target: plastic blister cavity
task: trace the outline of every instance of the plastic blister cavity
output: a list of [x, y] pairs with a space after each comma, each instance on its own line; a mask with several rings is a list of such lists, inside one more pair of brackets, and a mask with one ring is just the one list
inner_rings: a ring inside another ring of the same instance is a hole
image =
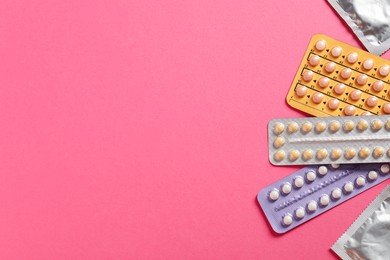
[[272, 119], [268, 124], [269, 158], [270, 162], [275, 165], [301, 165], [338, 163], [339, 164], [390, 162], [390, 115], [382, 115], [380, 116], [327, 117], [321, 118], [310, 117], [304, 118]]
[[390, 114], [390, 61], [331, 38], [324, 35], [314, 35], [311, 40], [286, 98], [289, 105], [297, 109], [318, 117], [333, 116], [375, 115]]
[[[257, 199], [269, 222], [275, 232], [280, 233], [284, 233], [302, 224], [353, 197], [378, 184], [390, 177], [390, 168], [389, 164], [357, 164], [355, 165], [332, 165], [311, 166], [305, 167], [261, 190], [258, 194]], [[377, 178], [369, 181], [369, 172], [374, 171], [377, 173]]]

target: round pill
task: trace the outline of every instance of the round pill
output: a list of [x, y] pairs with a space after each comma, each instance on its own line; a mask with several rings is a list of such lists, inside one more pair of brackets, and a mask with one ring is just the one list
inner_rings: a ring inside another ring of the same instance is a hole
[[390, 114], [390, 103], [387, 103], [383, 105], [383, 112], [386, 114]]
[[322, 93], [316, 92], [318, 93], [313, 94], [312, 98], [312, 102], [316, 104], [318, 104], [323, 100], [324, 96]]
[[325, 77], [323, 77], [319, 79], [318, 84], [321, 88], [325, 88], [328, 87], [330, 81], [329, 78]]
[[349, 79], [350, 78], [352, 74], [352, 70], [348, 68], [343, 68], [345, 69], [342, 69], [340, 74], [341, 78], [345, 79]]
[[344, 131], [348, 132], [352, 130], [353, 130], [354, 126], [354, 122], [350, 120], [348, 120], [344, 122], [343, 127]]
[[337, 65], [333, 62], [329, 62], [327, 63], [326, 63], [324, 68], [326, 72], [331, 73], [335, 70], [336, 66]]
[[366, 158], [370, 155], [370, 151], [369, 148], [365, 147], [364, 147], [360, 149], [358, 154], [361, 159], [365, 159]]
[[281, 136], [278, 136], [275, 140], [273, 144], [273, 145], [275, 148], [279, 148], [282, 147], [285, 143], [285, 138]]
[[377, 179], [378, 175], [378, 173], [376, 171], [372, 170], [368, 172], [367, 178], [371, 181], [375, 181]]
[[367, 75], [361, 74], [363, 75], [359, 75], [356, 80], [357, 84], [362, 86], [366, 84], [368, 79]]
[[309, 59], [309, 63], [312, 67], [313, 65], [313, 67], [318, 65], [320, 61], [320, 57], [317, 55], [311, 55]]
[[383, 122], [379, 119], [374, 119], [371, 123], [371, 128], [373, 131], [377, 131], [380, 130], [383, 126]]
[[293, 220], [291, 216], [292, 215], [287, 214], [289, 215], [285, 215], [283, 218], [283, 224], [286, 226], [288, 226], [292, 224]]
[[356, 62], [358, 58], [358, 54], [355, 52], [351, 53], [347, 56], [347, 61], [351, 64], [355, 63]]
[[323, 121], [319, 122], [318, 122], [315, 127], [316, 132], [320, 133], [324, 131], [326, 128], [327, 127], [325, 122]]
[[364, 186], [366, 182], [365, 178], [362, 176], [360, 176], [356, 178], [356, 182], [355, 180], [357, 186], [360, 187]]
[[373, 68], [374, 64], [374, 61], [372, 59], [368, 59], [363, 62], [363, 67], [365, 70], [369, 70]]
[[339, 104], [339, 100], [335, 99], [332, 99], [328, 101], [328, 105], [327, 103], [329, 109], [334, 110], [338, 108]]
[[336, 188], [332, 190], [331, 195], [334, 200], [335, 198], [335, 200], [340, 198], [342, 194], [341, 190], [340, 188]]
[[279, 162], [283, 160], [284, 159], [286, 155], [284, 151], [282, 150], [277, 151], [274, 155], [274, 157], [275, 161]]
[[302, 77], [304, 81], [309, 82], [312, 80], [313, 76], [314, 75], [312, 71], [306, 70], [302, 75]]
[[331, 167], [335, 169], [339, 168], [340, 166], [340, 164], [331, 164]]
[[311, 201], [307, 204], [307, 208], [308, 212], [313, 212], [317, 210], [317, 202], [312, 200], [313, 201]]
[[322, 160], [326, 158], [328, 154], [327, 150], [325, 149], [319, 149], [316, 154], [316, 158], [319, 160]]
[[295, 91], [296, 95], [299, 97], [304, 97], [306, 95], [307, 91], [307, 87], [303, 86], [298, 86]]
[[339, 122], [337, 121], [333, 121], [329, 124], [329, 128], [331, 132], [337, 132], [340, 128], [341, 126]]
[[382, 157], [383, 156], [385, 151], [384, 152], [384, 148], [380, 147], [375, 147], [373, 151], [372, 156], [377, 159], [378, 158]]
[[380, 168], [381, 172], [384, 174], [386, 174], [390, 172], [390, 168], [389, 164], [382, 164]]
[[321, 176], [325, 176], [327, 174], [328, 170], [329, 169], [325, 166], [321, 166], [318, 168], [318, 172]]
[[342, 52], [342, 48], [338, 46], [333, 48], [332, 47], [331, 54], [332, 56], [336, 58], [340, 56]]
[[373, 83], [372, 87], [374, 91], [378, 92], [382, 90], [384, 86], [384, 83], [381, 81], [377, 81]]
[[325, 49], [326, 48], [326, 44], [325, 40], [320, 40], [315, 44], [315, 48], [319, 51], [321, 51]]
[[306, 179], [310, 182], [314, 181], [316, 178], [316, 174], [315, 172], [310, 170], [310, 172], [309, 170], [306, 174]]
[[367, 106], [373, 108], [371, 107], [375, 107], [376, 106], [378, 101], [377, 97], [373, 96], [369, 96], [371, 97], [367, 98], [366, 103]]
[[321, 206], [325, 207], [329, 204], [330, 200], [329, 196], [326, 194], [325, 194], [321, 196], [319, 201]]
[[390, 67], [388, 65], [384, 65], [380, 67], [379, 70], [379, 74], [384, 77], [388, 75], [390, 72]]
[[299, 127], [297, 123], [296, 122], [292, 122], [288, 124], [287, 131], [290, 133], [295, 133], [298, 129]]
[[361, 112], [361, 116], [367, 116], [372, 115], [370, 112], [366, 111], [362, 113]]
[[301, 219], [305, 216], [305, 212], [304, 208], [300, 207], [298, 208], [297, 208], [295, 212], [295, 216], [297, 219]]
[[306, 123], [302, 124], [301, 130], [303, 133], [307, 133], [311, 131], [313, 127], [312, 123], [308, 122], [304, 122]]
[[304, 184], [304, 179], [300, 176], [296, 176], [298, 177], [294, 178], [294, 182], [293, 182], [295, 187], [297, 188], [301, 188]]
[[351, 193], [353, 191], [354, 187], [354, 186], [352, 182], [346, 182], [343, 187], [344, 192], [347, 193]]
[[284, 184], [283, 184], [281, 189], [283, 194], [286, 195], [290, 193], [292, 189], [292, 187], [290, 183], [286, 183]]
[[285, 127], [283, 123], [277, 123], [274, 125], [273, 132], [277, 135], [278, 135], [282, 133], [283, 132]]
[[341, 149], [335, 148], [336, 149], [332, 149], [330, 156], [332, 160], [337, 160], [341, 157], [342, 153]]
[[353, 148], [347, 148], [344, 154], [344, 157], [348, 160], [350, 160], [355, 157], [356, 153], [356, 150]]
[[345, 107], [344, 108], [344, 114], [347, 116], [351, 116], [355, 114], [356, 109], [353, 105], [349, 105]]
[[357, 128], [359, 131], [363, 131], [367, 129], [369, 124], [368, 123], [366, 120], [362, 119], [358, 122], [357, 127]]
[[355, 101], [360, 100], [362, 93], [360, 90], [355, 90], [350, 93], [350, 98]]
[[305, 150], [302, 154], [302, 159], [305, 161], [307, 161], [313, 158], [313, 151], [309, 149], [307, 150]]
[[337, 83], [334, 87], [334, 92], [339, 95], [344, 93], [345, 89], [345, 85], [341, 83]]
[[300, 152], [297, 150], [293, 150], [289, 152], [289, 160], [292, 162], [297, 160], [300, 156]]
[[279, 197], [279, 191], [276, 189], [274, 189], [270, 191], [269, 194], [269, 200], [274, 201], [276, 201]]
[[390, 149], [388, 149], [387, 154], [388, 157], [390, 157]]

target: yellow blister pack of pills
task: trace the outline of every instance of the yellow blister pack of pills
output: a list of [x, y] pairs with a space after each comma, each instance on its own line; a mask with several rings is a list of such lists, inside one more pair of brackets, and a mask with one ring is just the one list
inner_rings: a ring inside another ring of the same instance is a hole
[[376, 114], [374, 115], [390, 114], [390, 61], [329, 37], [321, 34], [318, 34], [313, 36], [295, 77], [286, 99], [288, 104], [295, 108], [315, 116], [321, 117], [328, 116], [342, 116], [365, 115]]

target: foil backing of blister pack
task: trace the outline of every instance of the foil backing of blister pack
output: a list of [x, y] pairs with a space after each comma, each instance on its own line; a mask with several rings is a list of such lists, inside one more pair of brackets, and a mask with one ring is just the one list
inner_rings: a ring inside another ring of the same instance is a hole
[[353, 197], [378, 184], [389, 178], [389, 174], [390, 168], [389, 164], [359, 164], [353, 165], [337, 165], [307, 166], [264, 188], [258, 194], [257, 199], [271, 226], [276, 233], [284, 233], [298, 226], [319, 215]]
[[298, 118], [276, 119], [271, 120], [268, 125], [268, 136], [269, 158], [270, 162], [275, 165], [296, 165], [329, 164], [336, 163], [340, 164], [361, 163], [369, 163], [388, 162], [390, 159], [390, 115], [382, 116], [362, 116], [340, 117], [326, 117], [322, 118], [316, 117]]
[[390, 0], [385, 0], [329, 0], [329, 2], [338, 13], [352, 29], [359, 39], [367, 49], [369, 51], [377, 55], [380, 55], [387, 51], [390, 47]]

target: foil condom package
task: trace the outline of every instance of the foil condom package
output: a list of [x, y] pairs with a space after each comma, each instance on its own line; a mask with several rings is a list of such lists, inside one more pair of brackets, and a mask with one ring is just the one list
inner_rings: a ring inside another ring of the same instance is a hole
[[329, 0], [329, 2], [338, 13], [352, 29], [359, 39], [367, 49], [369, 51], [377, 55], [380, 55], [387, 51], [390, 47], [390, 0]]
[[390, 186], [387, 186], [356, 220], [331, 248], [337, 254], [343, 259], [370, 259], [381, 260], [390, 259], [390, 190]]

